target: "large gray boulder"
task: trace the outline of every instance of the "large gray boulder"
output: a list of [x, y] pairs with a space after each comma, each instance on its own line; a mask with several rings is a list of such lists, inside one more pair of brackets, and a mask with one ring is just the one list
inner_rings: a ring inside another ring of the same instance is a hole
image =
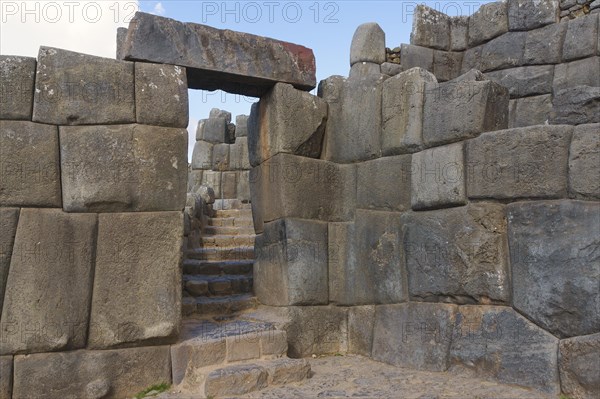
[[187, 186], [187, 148], [188, 132], [184, 129], [131, 124], [125, 125], [60, 127], [62, 185], [64, 210], [70, 212], [108, 212], [181, 210], [185, 205], [185, 198]]
[[555, 91], [553, 101], [553, 117], [550, 123], [557, 124], [579, 124], [600, 123], [600, 87], [595, 87], [584, 85], [580, 85], [571, 88]]
[[208, 170], [212, 169], [213, 161], [213, 152], [214, 144], [203, 140], [199, 140], [194, 144], [194, 148], [192, 154], [191, 166], [193, 171], [200, 170]]
[[600, 396], [600, 369], [599, 365], [600, 353], [600, 333], [561, 340], [559, 346], [559, 368], [562, 392], [571, 397], [587, 399], [593, 399]]
[[411, 189], [411, 178], [412, 172], [410, 155], [399, 155], [362, 162], [357, 165], [357, 181], [356, 185], [357, 193], [356, 205], [358, 208], [367, 209], [391, 211], [404, 211], [410, 209]]
[[410, 44], [431, 48], [442, 50], [450, 50], [450, 18], [445, 14], [427, 6], [420, 4], [415, 8], [413, 16], [413, 25], [410, 40]]
[[171, 378], [169, 346], [153, 346], [148, 347], [101, 351], [75, 351], [59, 353], [47, 353], [15, 357], [13, 397], [22, 398], [72, 399], [87, 398], [121, 398], [132, 397], [151, 386], [162, 383], [170, 384]]
[[476, 199], [490, 198], [499, 199], [540, 198], [564, 198], [567, 194], [567, 162], [572, 126], [556, 126], [538, 125], [529, 127], [486, 133], [466, 143], [467, 193], [469, 198]]
[[8, 399], [12, 397], [12, 386], [13, 374], [12, 376], [13, 368], [13, 356], [0, 356], [0, 397]]
[[468, 41], [469, 17], [465, 16], [459, 16], [450, 18], [450, 51], [463, 51], [467, 49]]
[[545, 95], [524, 97], [513, 100], [511, 100], [511, 104], [514, 101], [514, 108], [512, 111], [511, 122], [509, 122], [509, 128], [520, 127], [524, 127], [536, 125], [547, 125], [552, 118], [552, 94], [547, 94]]
[[98, 233], [98, 246], [97, 250], [88, 347], [93, 348], [110, 348], [125, 344], [162, 343], [170, 343], [178, 337], [181, 318], [181, 251], [183, 240], [183, 212], [148, 212], [144, 213], [99, 214]]
[[418, 67], [433, 73], [434, 50], [426, 47], [407, 44], [401, 44], [401, 55], [402, 69], [405, 71]]
[[[97, 215], [93, 214], [68, 214], [56, 209], [37, 209], [23, 208], [20, 215], [5, 293], [1, 321], [3, 341], [0, 345], [0, 355], [68, 350], [82, 348], [86, 346], [90, 306], [90, 296], [92, 289], [94, 253], [96, 240]], [[31, 331], [23, 335], [24, 330]]]
[[536, 95], [552, 93], [553, 87], [554, 65], [541, 65], [539, 66], [529, 66], [513, 68], [490, 72], [485, 75], [491, 80], [507, 88], [511, 98], [517, 98]]
[[481, 5], [475, 13], [469, 17], [468, 34], [468, 46], [473, 47], [490, 40], [508, 31], [508, 13], [506, 1], [499, 1]]
[[0, 119], [7, 120], [11, 119], [31, 121], [32, 112], [34, 85], [36, 70], [36, 58], [18, 56], [0, 55]]
[[600, 200], [600, 134], [600, 124], [588, 124], [586, 125], [580, 125], [575, 128], [571, 142], [569, 153], [569, 193], [572, 198]]
[[93, 56], [50, 47], [41, 47], [38, 56], [33, 112], [33, 121], [42, 123], [58, 125], [75, 125], [132, 123], [136, 122], [135, 105], [134, 63]]
[[520, 202], [508, 205], [508, 227], [511, 258], [513, 293], [513, 306], [532, 321], [557, 336], [563, 338], [600, 332], [600, 261], [595, 251], [600, 233], [600, 204], [592, 202], [560, 200], [558, 201]]
[[368, 357], [371, 357], [371, 353], [373, 340], [373, 331], [375, 319], [375, 306], [369, 305], [365, 306], [354, 306], [349, 309], [348, 314], [348, 352]]
[[353, 36], [350, 51], [350, 64], [351, 66], [359, 62], [369, 62], [379, 64], [381, 64], [386, 61], [385, 44], [385, 33], [377, 23], [372, 22], [370, 23], [365, 23], [358, 26]]
[[523, 62], [529, 65], [540, 64], [559, 64], [562, 60], [563, 44], [567, 27], [567, 23], [561, 23], [557, 24], [552, 24], [538, 29], [532, 30], [527, 33]]
[[287, 312], [289, 320], [283, 327], [286, 330], [288, 342], [288, 355], [293, 358], [304, 357], [308, 357], [313, 355], [345, 353], [348, 348], [347, 336], [348, 326], [348, 308], [331, 306], [294, 306], [288, 308]]
[[124, 59], [128, 60], [177, 65], [186, 67], [189, 88], [211, 90], [221, 89], [233, 93], [259, 97], [263, 95], [277, 82], [289, 83], [302, 90], [311, 90], [316, 86], [315, 68], [315, 59], [312, 50], [303, 46], [273, 39], [229, 30], [221, 30], [209, 26], [193, 23], [184, 23], [171, 19], [141, 12], [137, 12], [130, 23], [121, 54]]
[[539, 27], [558, 22], [560, 9], [559, 6], [559, 1], [553, 0], [508, 0], [508, 14], [509, 30], [514, 31], [531, 30]]
[[426, 301], [465, 303], [509, 303], [511, 295], [505, 213], [503, 204], [470, 204], [464, 207], [424, 212], [405, 213], [402, 218], [403, 237], [409, 286], [410, 299]]
[[593, 14], [580, 17], [569, 21], [563, 46], [563, 61], [567, 61], [586, 57], [596, 55], [598, 50], [599, 19], [597, 15]]
[[1, 315], [5, 289], [8, 276], [13, 249], [20, 209], [18, 208], [0, 208], [0, 230], [2, 233], [0, 236], [0, 317]]
[[62, 207], [61, 194], [60, 167], [58, 129], [54, 126], [22, 121], [0, 121], [0, 153], [2, 178], [0, 182], [0, 206], [23, 206]]
[[461, 73], [461, 69], [463, 56], [464, 52], [450, 52], [438, 50], [434, 50], [434, 62], [433, 71], [436, 77], [440, 81], [448, 81], [457, 78]]
[[561, 90], [577, 86], [585, 86], [600, 87], [600, 57], [597, 56], [587, 58], [570, 62], [566, 62], [555, 66], [553, 86], [553, 90], [558, 93]]
[[526, 32], [509, 32], [493, 39], [482, 46], [481, 56], [479, 60], [480, 66], [477, 68], [485, 72], [493, 70], [515, 67], [523, 65], [523, 61], [527, 34]]
[[363, 210], [358, 209], [356, 213], [355, 223], [329, 223], [329, 297], [331, 302], [341, 305], [358, 305], [396, 303], [406, 301], [407, 297], [406, 287], [406, 273], [404, 269], [404, 257], [400, 227], [400, 214], [393, 212], [383, 212]]

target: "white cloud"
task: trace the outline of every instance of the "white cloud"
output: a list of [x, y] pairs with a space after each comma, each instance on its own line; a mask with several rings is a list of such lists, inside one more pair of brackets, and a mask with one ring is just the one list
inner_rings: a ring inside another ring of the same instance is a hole
[[154, 8], [152, 13], [156, 15], [161, 15], [159, 16], [165, 15], [166, 11], [161, 2], [158, 2], [154, 7]]
[[123, 26], [127, 27], [130, 19], [139, 8], [138, 0], [92, 1], [52, 1], [48, 0], [30, 1], [18, 1], [0, 0], [0, 53], [4, 55], [19, 55], [36, 57], [40, 46], [51, 46], [93, 55], [114, 58], [116, 50], [116, 34], [117, 28]]

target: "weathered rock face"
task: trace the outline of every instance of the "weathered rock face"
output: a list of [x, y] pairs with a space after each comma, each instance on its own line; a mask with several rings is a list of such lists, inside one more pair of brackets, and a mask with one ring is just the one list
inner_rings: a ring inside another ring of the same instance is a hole
[[399, 213], [356, 210], [355, 223], [329, 223], [329, 297], [331, 302], [343, 305], [357, 305], [397, 303], [407, 300], [406, 283], [406, 273], [404, 269], [404, 260]]
[[265, 224], [263, 234], [256, 236], [256, 260], [254, 266], [254, 289], [260, 302], [267, 305], [278, 306], [328, 304], [327, 271], [327, 223], [322, 222], [296, 219], [281, 219], [276, 221]]
[[133, 125], [70, 127], [60, 127], [61, 147], [61, 166], [64, 209], [70, 212], [108, 212], [182, 210], [185, 205], [185, 198], [187, 183], [187, 131], [183, 129]]
[[405, 304], [377, 306], [375, 312], [375, 320], [372, 355], [373, 359], [390, 364], [422, 370], [445, 371], [449, 365], [449, 352], [457, 307], [449, 304], [431, 304], [410, 302]]
[[448, 81], [454, 79], [460, 75], [463, 56], [463, 52], [449, 52], [436, 50], [434, 53], [434, 62], [433, 71], [438, 79], [441, 81]]
[[169, 342], [177, 338], [181, 316], [181, 272], [180, 268], [183, 231], [183, 216], [181, 212], [99, 214], [98, 243], [92, 304], [90, 333], [88, 346], [92, 348], [106, 348], [129, 344]]
[[406, 44], [401, 44], [401, 52], [402, 68], [406, 71], [416, 67], [417, 67], [433, 72], [434, 50], [424, 47]]
[[523, 61], [528, 64], [557, 64], [561, 62], [561, 56], [566, 30], [567, 32], [567, 24], [561, 23], [548, 25], [542, 28], [529, 31], [527, 34], [525, 49]]
[[203, 140], [199, 140], [195, 142], [192, 158], [191, 166], [193, 170], [206, 170], [212, 168], [212, 157], [214, 144]]
[[24, 206], [61, 207], [61, 188], [59, 166], [58, 131], [55, 126], [46, 125], [23, 121], [0, 121], [0, 206]]
[[504, 206], [497, 204], [471, 204], [464, 207], [426, 212], [407, 213], [402, 216], [402, 225], [404, 232], [403, 240], [407, 266], [410, 298], [414, 300], [465, 303], [508, 303], [510, 299], [510, 279], [508, 261], [508, 247]]
[[590, 399], [597, 398], [600, 394], [600, 369], [599, 365], [600, 353], [600, 333], [590, 335], [561, 340], [559, 346], [559, 367], [562, 392], [571, 397]]
[[509, 118], [509, 128], [520, 127], [524, 127], [536, 125], [547, 125], [552, 117], [552, 94], [546, 94], [548, 95], [532, 96], [512, 100], [514, 108], [509, 111], [511, 115]]
[[554, 66], [549, 65], [540, 66], [522, 67], [485, 73], [487, 77], [505, 87], [509, 89], [509, 94], [511, 98], [517, 98], [534, 95], [552, 93], [553, 84]]
[[256, 166], [275, 155], [283, 152], [313, 158], [319, 158], [321, 154], [322, 143], [327, 119], [327, 103], [322, 99], [305, 92], [295, 89], [292, 85], [277, 83], [260, 101], [258, 107], [258, 126], [250, 130], [249, 141], [254, 141], [250, 155], [250, 162], [252, 166]]
[[76, 351], [60, 353], [47, 353], [15, 357], [13, 397], [22, 398], [75, 399], [84, 398], [119, 398], [130, 397], [151, 386], [162, 383], [171, 383], [171, 371], [168, 345], [127, 349], [100, 351]]
[[179, 66], [143, 63], [135, 63], [135, 89], [137, 122], [142, 124], [174, 127], [187, 128], [189, 118], [188, 91], [186, 73], [185, 68]]
[[385, 81], [382, 90], [382, 151], [383, 155], [399, 154], [418, 151], [423, 147], [422, 131], [423, 127], [423, 113], [425, 90], [425, 83], [436, 83], [437, 81], [434, 75], [421, 68], [413, 68]]
[[411, 176], [412, 172], [410, 155], [398, 155], [400, 156], [385, 157], [357, 164], [357, 199], [356, 205], [358, 208], [367, 209], [393, 211], [402, 211], [410, 209], [411, 189]]
[[4, 119], [31, 120], [36, 66], [36, 59], [27, 57], [0, 55], [0, 119]]
[[557, 22], [560, 10], [558, 1], [553, 0], [508, 0], [508, 17], [510, 30], [529, 30], [546, 25]]
[[598, 40], [599, 24], [597, 15], [587, 15], [568, 22], [568, 27], [563, 46], [563, 59], [566, 61], [592, 56], [597, 54], [598, 44]]
[[597, 165], [600, 165], [600, 124], [578, 125], [574, 130], [569, 153], [569, 193], [572, 198], [587, 199], [600, 199], [600, 170]]
[[189, 88], [211, 90], [221, 89], [228, 92], [259, 97], [263, 95], [277, 82], [289, 83], [302, 90], [311, 90], [316, 86], [315, 61], [312, 50], [299, 45], [268, 38], [227, 30], [221, 30], [204, 25], [182, 22], [141, 12], [137, 12], [131, 21], [123, 47], [122, 53], [123, 59], [177, 65], [186, 67]]
[[557, 364], [557, 353], [558, 339], [532, 323], [509, 307], [491, 306], [460, 306], [456, 314], [456, 319], [450, 352], [450, 363], [468, 368], [481, 377], [491, 377], [503, 382], [527, 386], [547, 393], [556, 394], [560, 392]]
[[48, 47], [40, 47], [38, 58], [33, 113], [33, 121], [43, 123], [59, 125], [70, 125], [132, 123], [136, 121], [134, 91], [134, 63], [119, 61]]
[[11, 258], [20, 210], [19, 208], [0, 208], [0, 230], [2, 233], [0, 236], [0, 317], [1, 315], [5, 288], [10, 266]]
[[555, 124], [575, 124], [600, 123], [600, 87], [594, 87], [582, 85], [554, 92], [553, 107], [554, 118], [551, 122]]
[[597, 255], [600, 220], [600, 207], [598, 203], [562, 200], [558, 201], [525, 202], [510, 204], [507, 209], [508, 220], [509, 243], [511, 250], [511, 260], [514, 307], [543, 328], [562, 338], [593, 333], [600, 331], [600, 293], [598, 289], [600, 282], [600, 265]]
[[351, 45], [350, 54], [350, 64], [351, 66], [359, 62], [366, 62], [380, 64], [386, 61], [385, 46], [385, 33], [377, 23], [364, 23], [366, 24], [359, 25], [354, 34]]
[[93, 275], [93, 259], [96, 236], [96, 214], [67, 214], [55, 209], [31, 209], [23, 208], [20, 215], [4, 299], [1, 323], [3, 340], [0, 344], [0, 354], [30, 353], [47, 351], [66, 350], [81, 348], [86, 345], [90, 304], [90, 297]]
[[469, 17], [468, 34], [468, 41], [469, 47], [473, 47], [496, 37], [508, 31], [508, 27], [507, 2], [493, 2], [481, 5], [475, 13]]
[[8, 399], [12, 397], [12, 384], [13, 360], [13, 356], [0, 356], [0, 397]]
[[348, 352], [370, 357], [372, 348], [373, 338], [373, 332], [375, 312], [375, 306], [352, 306], [348, 312]]
[[572, 127], [566, 126], [533, 126], [530, 127], [487, 133], [467, 142], [466, 149], [467, 179], [467, 191], [469, 198], [488, 198], [505, 199], [528, 198], [558, 198], [566, 196], [567, 186], [567, 164], [569, 145]]
[[553, 88], [554, 92], [569, 88], [573, 88], [577, 86], [585, 86], [600, 87], [600, 57], [596, 56], [556, 65], [554, 75]]
[[288, 313], [290, 322], [283, 327], [286, 331], [289, 345], [288, 354], [291, 358], [307, 357], [313, 354], [328, 354], [343, 353], [347, 352], [348, 345], [347, 338], [347, 327], [348, 309], [341, 307], [311, 306], [295, 306], [288, 308]]
[[450, 46], [450, 19], [447, 15], [424, 5], [418, 5], [414, 11], [412, 32], [410, 39], [411, 44], [421, 46], [443, 50], [449, 50]]

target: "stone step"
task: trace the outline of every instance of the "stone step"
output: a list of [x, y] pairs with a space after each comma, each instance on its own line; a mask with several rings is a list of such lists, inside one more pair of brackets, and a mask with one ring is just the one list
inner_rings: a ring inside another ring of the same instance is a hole
[[254, 259], [254, 246], [248, 246], [246, 247], [239, 247], [223, 248], [219, 247], [205, 248], [197, 248], [186, 252], [187, 259], [208, 260], [222, 260], [241, 261]]
[[240, 294], [236, 295], [215, 297], [182, 297], [182, 311], [184, 316], [194, 315], [226, 315], [236, 313], [244, 310], [257, 308], [258, 304], [256, 298], [250, 294]]
[[208, 235], [200, 237], [201, 243], [204, 248], [225, 247], [253, 247], [255, 243], [255, 235], [242, 234], [236, 235], [226, 235], [223, 234], [219, 235]]
[[211, 371], [206, 377], [204, 388], [204, 392], [207, 397], [226, 397], [234, 395], [241, 395], [263, 389], [269, 386], [287, 384], [302, 381], [310, 377], [311, 371], [310, 363], [305, 359], [295, 359], [284, 358], [274, 360], [237, 364], [231, 365]]
[[251, 204], [242, 202], [238, 199], [216, 199], [212, 205], [214, 210], [219, 210], [240, 209], [251, 209]]
[[229, 226], [205, 226], [204, 229], [204, 234], [207, 235], [255, 235], [254, 227]]
[[244, 217], [220, 217], [216, 218], [208, 218], [208, 226], [227, 227], [253, 227], [253, 222], [252, 218]]
[[219, 296], [237, 294], [243, 294], [252, 292], [252, 283], [253, 279], [251, 275], [235, 275], [213, 276], [183, 275], [184, 285], [184, 289], [192, 296], [198, 297], [207, 296]]
[[185, 259], [183, 262], [183, 273], [189, 275], [221, 275], [225, 274], [238, 275], [251, 274], [253, 267], [253, 260], [243, 260], [239, 261], [235, 260], [231, 261], [205, 261], [194, 259]]
[[252, 218], [252, 213], [251, 209], [231, 209], [227, 210], [216, 210], [215, 209], [213, 218], [241, 217]]

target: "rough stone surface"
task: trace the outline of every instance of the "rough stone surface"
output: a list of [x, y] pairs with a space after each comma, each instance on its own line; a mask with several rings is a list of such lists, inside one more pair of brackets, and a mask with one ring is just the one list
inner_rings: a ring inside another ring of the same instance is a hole
[[204, 367], [221, 364], [225, 361], [226, 353], [226, 344], [224, 339], [209, 339], [206, 335], [202, 335], [195, 340], [187, 340], [171, 346], [171, 356], [173, 380], [173, 384], [186, 388], [191, 389], [199, 383], [202, 383], [204, 376], [200, 370]]
[[44, 46], [39, 49], [37, 68], [33, 112], [33, 122], [61, 125], [107, 124], [132, 123], [136, 121], [134, 91], [134, 63], [113, 60]]
[[526, 202], [511, 204], [507, 208], [513, 291], [513, 306], [537, 324], [557, 336], [563, 338], [594, 333], [600, 331], [600, 293], [598, 289], [600, 282], [600, 261], [595, 253], [598, 248], [598, 237], [600, 233], [600, 205], [596, 203], [566, 200], [554, 201]]
[[407, 298], [406, 285], [406, 274], [404, 270], [404, 257], [400, 227], [400, 213], [357, 210], [355, 223], [329, 223], [329, 297], [331, 302], [341, 305], [361, 305], [404, 302]]
[[381, 66], [381, 73], [390, 76], [394, 76], [402, 72], [402, 66], [399, 64], [392, 63], [388, 62], [384, 62]]
[[349, 309], [348, 316], [348, 352], [365, 356], [370, 357], [371, 353], [373, 338], [373, 331], [375, 312], [375, 306], [354, 306]]
[[[381, 152], [381, 125], [382, 89], [385, 78], [384, 74], [353, 78], [346, 80], [340, 77], [332, 77], [322, 82], [320, 86], [320, 95], [329, 105], [329, 114], [326, 128], [324, 148], [321, 158], [340, 163], [347, 163], [379, 157]], [[355, 112], [358, 108], [362, 112]]]
[[577, 86], [566, 89], [555, 91], [553, 99], [553, 117], [551, 121], [552, 124], [577, 124], [600, 123], [600, 87], [585, 86]]
[[[198, 125], [197, 140], [202, 140], [216, 144], [221, 143], [227, 143], [228, 133], [227, 123], [228, 123], [226, 119], [221, 117], [212, 117], [214, 118], [205, 119], [202, 124], [202, 126]], [[198, 132], [201, 135], [198, 138]]]
[[495, 303], [508, 303], [511, 295], [509, 282], [508, 249], [504, 206], [497, 204], [471, 204], [464, 207], [426, 212], [407, 213], [402, 217], [403, 237], [409, 285], [409, 293], [412, 300], [433, 302], [478, 303], [484, 304]]
[[559, 6], [558, 1], [554, 0], [508, 0], [508, 22], [510, 31], [519, 30], [529, 30], [553, 23], [558, 22]]
[[284, 358], [269, 362], [265, 365], [269, 375], [269, 385], [282, 385], [289, 384], [310, 378], [311, 372], [311, 368], [309, 362], [304, 359], [290, 359]]
[[493, 378], [502, 382], [530, 387], [540, 391], [556, 395], [560, 393], [557, 365], [557, 353], [558, 339], [532, 323], [509, 307], [493, 306], [462, 306], [458, 308], [450, 352], [450, 363], [469, 369], [479, 377]]
[[99, 214], [98, 244], [91, 315], [91, 326], [88, 346], [94, 348], [114, 347], [122, 344], [168, 342], [177, 338], [181, 316], [181, 273], [180, 268], [183, 231], [183, 214], [178, 212]]
[[413, 154], [412, 159], [411, 194], [411, 204], [413, 209], [417, 210], [461, 205], [466, 203], [466, 192], [464, 175], [465, 171], [463, 143], [456, 143], [445, 146], [432, 148]]
[[425, 83], [436, 83], [437, 81], [434, 75], [421, 68], [413, 68], [385, 81], [383, 85], [382, 96], [382, 155], [391, 155], [417, 151], [423, 148], [422, 128], [425, 87]]
[[288, 308], [290, 322], [284, 326], [287, 334], [289, 347], [287, 355], [294, 358], [307, 357], [314, 355], [343, 353], [347, 352], [348, 345], [347, 338], [347, 324], [348, 308], [325, 306], [296, 306]]
[[276, 221], [265, 224], [263, 234], [256, 236], [256, 260], [254, 264], [254, 290], [260, 302], [267, 305], [276, 306], [328, 304], [327, 271], [327, 223], [322, 222], [296, 219], [281, 219]]
[[571, 397], [590, 399], [597, 398], [600, 394], [600, 333], [590, 335], [561, 340], [559, 346], [559, 368], [562, 392]]
[[62, 205], [60, 192], [61, 188], [59, 166], [58, 132], [56, 127], [52, 126], [23, 121], [0, 121], [0, 206], [25, 206], [58, 207]]
[[450, 19], [447, 15], [443, 13], [421, 4], [415, 8], [413, 16], [413, 26], [410, 39], [411, 44], [431, 48], [442, 50], [449, 50], [450, 46]]
[[460, 75], [463, 55], [463, 52], [449, 52], [436, 50], [434, 53], [434, 64], [433, 69], [435, 75], [439, 81], [446, 81], [454, 79]]
[[356, 205], [358, 208], [379, 210], [396, 211], [404, 211], [410, 208], [411, 166], [411, 155], [400, 155], [398, 156], [386, 157], [364, 162], [357, 164], [357, 196]]
[[191, 166], [193, 170], [204, 170], [212, 168], [212, 157], [214, 144], [203, 140], [199, 140], [195, 143], [192, 157]]
[[171, 371], [168, 345], [127, 349], [102, 351], [77, 351], [58, 353], [47, 353], [15, 357], [13, 398], [21, 398], [73, 399], [88, 398], [120, 398], [131, 397], [153, 385], [171, 382]]
[[238, 395], [262, 389], [266, 387], [268, 383], [268, 374], [266, 369], [260, 366], [253, 364], [241, 364], [230, 366], [212, 371], [206, 376], [205, 391], [206, 397], [225, 396]]
[[598, 44], [599, 24], [597, 15], [587, 15], [567, 22], [568, 27], [566, 33], [563, 48], [563, 60], [568, 61], [580, 58], [596, 55], [598, 50]]
[[532, 65], [537, 64], [557, 64], [561, 62], [562, 49], [567, 28], [567, 24], [562, 23], [548, 25], [542, 28], [532, 30], [527, 33], [523, 63]]
[[311, 49], [295, 44], [263, 37], [227, 30], [222, 30], [194, 23], [184, 23], [163, 17], [137, 12], [130, 23], [123, 50], [124, 58], [130, 60], [179, 65], [187, 68], [188, 87], [195, 89], [215, 90], [220, 89], [233, 93], [259, 97], [265, 93], [277, 82], [289, 83], [302, 90], [312, 90], [316, 84], [314, 55]]
[[358, 26], [353, 36], [350, 51], [350, 65], [353, 65], [358, 62], [370, 62], [378, 64], [382, 64], [386, 60], [385, 49], [385, 33], [377, 23], [370, 22], [372, 23], [365, 23]]
[[527, 36], [527, 32], [509, 32], [484, 44], [479, 61], [479, 69], [485, 72], [493, 70], [515, 67], [522, 65], [523, 61], [526, 40]]
[[460, 16], [456, 17], [450, 18], [450, 51], [462, 51], [466, 50], [468, 41], [469, 17], [465, 16]]
[[257, 128], [249, 131], [248, 140], [250, 144], [250, 162], [252, 166], [256, 166], [279, 153], [287, 153], [314, 158], [320, 157], [327, 116], [327, 104], [324, 100], [309, 93], [298, 90], [287, 84], [276, 84], [272, 90], [262, 97], [259, 103]]
[[0, 397], [8, 399], [12, 397], [12, 384], [13, 374], [12, 376], [13, 368], [13, 356], [2, 356], [0, 359]]
[[357, 78], [364, 77], [370, 75], [378, 75], [382, 73], [380, 65], [375, 63], [367, 62], [358, 62], [353, 64], [350, 70], [349, 75], [350, 78]]
[[508, 90], [496, 83], [489, 81], [463, 81], [461, 82], [448, 82], [437, 85], [433, 84], [426, 84], [424, 112], [423, 125], [423, 140], [427, 147], [449, 143], [474, 137], [483, 132], [505, 129], [508, 125], [508, 107], [509, 97]]
[[552, 93], [554, 68], [552, 65], [542, 65], [540, 66], [531, 66], [508, 69], [486, 73], [486, 76], [491, 80], [505, 87], [509, 90], [509, 94], [511, 98], [516, 98], [534, 95]]
[[[1, 315], [6, 283], [10, 267], [11, 257], [13, 250], [14, 242], [19, 216], [19, 208], [0, 208], [0, 230], [2, 233], [0, 236], [0, 317]], [[0, 392], [2, 392], [1, 387]]]
[[230, 145], [229, 154], [230, 160], [229, 165], [231, 169], [238, 170], [249, 170], [251, 167], [249, 160], [248, 137], [238, 137], [235, 142], [236, 143]]
[[209, 118], [222, 118], [226, 120], [226, 123], [230, 123], [232, 119], [232, 115], [229, 111], [218, 109], [220, 108], [212, 108], [210, 112], [209, 113]]
[[584, 85], [596, 87], [600, 87], [600, 57], [596, 56], [562, 64], [556, 65], [554, 75], [553, 88], [555, 92], [571, 87]]
[[212, 169], [216, 171], [224, 171], [229, 169], [230, 163], [230, 144], [219, 143], [214, 145], [212, 153]]
[[215, 171], [205, 170], [202, 174], [202, 185], [209, 187], [213, 189], [215, 198], [222, 198], [222, 192], [221, 188], [222, 174], [221, 172]]
[[449, 366], [449, 352], [453, 327], [455, 323], [456, 306], [448, 304], [432, 304], [411, 302], [397, 305], [382, 305], [376, 307], [372, 355], [373, 359], [389, 364], [421, 370], [438, 371], [445, 371]]
[[580, 125], [575, 128], [572, 139], [569, 152], [569, 193], [571, 198], [586, 199], [600, 199], [600, 124], [590, 124], [586, 125]]
[[93, 273], [93, 260], [96, 235], [96, 215], [92, 214], [73, 215], [64, 213], [56, 209], [29, 209], [25, 208], [21, 210], [3, 304], [1, 324], [2, 341], [0, 345], [0, 354], [30, 353], [61, 350], [70, 350], [84, 347], [86, 343]]
[[468, 43], [469, 47], [473, 47], [490, 40], [508, 31], [508, 23], [507, 4], [504, 0], [481, 5], [475, 13], [469, 17], [468, 32]]
[[466, 151], [467, 179], [467, 193], [469, 198], [479, 199], [486, 198], [505, 199], [532, 198], [565, 198], [567, 193], [567, 165], [569, 145], [572, 128], [568, 126], [532, 126], [487, 133], [467, 142]]
[[520, 98], [516, 100], [514, 112], [514, 119], [510, 128], [517, 127], [522, 127], [548, 124], [552, 117], [552, 97], [551, 93], [546, 95], [536, 96]]
[[406, 44], [401, 44], [401, 52], [402, 68], [406, 71], [413, 68], [417, 67], [422, 68], [428, 71], [433, 72], [433, 66], [434, 50], [429, 48], [418, 46]]
[[0, 58], [0, 119], [8, 119], [31, 120], [36, 66], [36, 59], [28, 57], [1, 55]]
[[236, 118], [236, 127], [235, 134], [236, 138], [245, 137], [247, 137], [248, 133], [248, 120], [249, 116], [247, 115], [238, 115]]
[[159, 127], [131, 124], [133, 125], [61, 127], [60, 130], [63, 207], [68, 212], [108, 212], [182, 210], [185, 204], [187, 181], [187, 162], [188, 134], [185, 129]]
[[137, 122], [143, 124], [187, 128], [189, 120], [189, 113], [187, 81], [185, 68], [172, 65], [141, 63], [135, 63], [135, 94]]

